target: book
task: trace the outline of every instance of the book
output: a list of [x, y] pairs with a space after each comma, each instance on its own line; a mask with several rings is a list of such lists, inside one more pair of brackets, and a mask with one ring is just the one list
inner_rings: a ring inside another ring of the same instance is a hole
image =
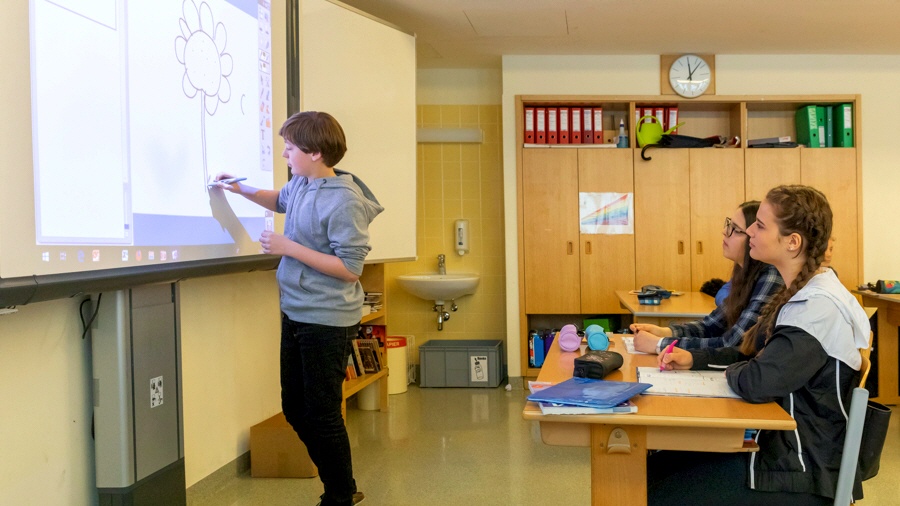
[[362, 357], [362, 361], [363, 369], [366, 374], [374, 373], [378, 372], [376, 365], [374, 353], [369, 347], [360, 347], [360, 353]]
[[764, 144], [774, 144], [792, 142], [792, 136], [781, 136], [779, 137], [772, 137], [753, 139], [748, 140], [747, 143], [748, 147]]
[[572, 377], [572, 378], [531, 394], [527, 399], [531, 401], [599, 408], [613, 408], [648, 389], [653, 385], [642, 383], [611, 381]]
[[353, 351], [352, 356], [354, 360], [354, 365], [356, 369], [357, 376], [362, 376], [365, 372], [363, 365], [363, 361], [358, 344], [357, 340], [352, 340], [351, 342]]
[[[545, 402], [538, 402], [541, 412], [546, 415], [559, 414], [602, 414], [625, 413], [633, 413], [637, 412], [637, 406], [630, 400], [629, 400], [611, 408], [597, 408]], [[553, 383], [533, 381], [528, 381], [529, 390], [533, 393], [543, 390], [553, 385]]]
[[653, 384], [644, 394], [708, 397], [741, 398], [728, 385], [724, 370], [719, 371], [711, 370], [700, 371], [686, 370], [676, 370], [660, 371], [655, 367], [637, 367], [637, 376], [639, 381]]
[[380, 344], [377, 339], [356, 339], [357, 346], [362, 350], [365, 349], [369, 349], [373, 351], [373, 357], [375, 361], [376, 372], [382, 370], [383, 357], [381, 353]]

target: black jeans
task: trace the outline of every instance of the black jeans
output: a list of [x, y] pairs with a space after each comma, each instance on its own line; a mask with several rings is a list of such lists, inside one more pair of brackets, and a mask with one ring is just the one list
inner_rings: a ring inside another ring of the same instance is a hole
[[352, 505], [352, 496], [356, 491], [356, 484], [353, 477], [350, 444], [341, 411], [343, 383], [352, 340], [357, 337], [359, 325], [339, 327], [294, 322], [282, 313], [281, 368], [282, 406], [285, 417], [307, 447], [310, 457], [317, 467], [325, 490], [321, 505]]
[[714, 453], [671, 451], [661, 451], [647, 457], [648, 506], [696, 506], [713, 505], [750, 506], [797, 506], [832, 505], [834, 500], [811, 494], [780, 492], [763, 492], [750, 489], [748, 484], [749, 468], [749, 455], [745, 453]]

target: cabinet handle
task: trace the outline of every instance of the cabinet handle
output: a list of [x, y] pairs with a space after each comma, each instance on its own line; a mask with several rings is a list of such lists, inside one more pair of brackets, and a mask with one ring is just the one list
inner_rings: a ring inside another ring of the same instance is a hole
[[573, 243], [572, 241], [568, 241], [567, 244], [567, 253], [568, 255], [572, 255], [573, 253]]
[[702, 241], [698, 241], [697, 246], [697, 254], [703, 254], [703, 250]]
[[591, 243], [590, 241], [586, 241], [585, 246], [585, 254], [590, 255], [592, 252]]
[[678, 241], [678, 254], [680, 255], [684, 254], [684, 241]]

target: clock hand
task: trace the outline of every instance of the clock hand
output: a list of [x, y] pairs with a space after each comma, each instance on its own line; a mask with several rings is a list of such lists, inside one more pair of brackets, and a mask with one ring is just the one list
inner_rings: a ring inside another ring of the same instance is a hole
[[689, 74], [688, 75], [688, 81], [692, 81], [693, 70], [691, 70], [691, 67], [689, 59], [687, 62]]

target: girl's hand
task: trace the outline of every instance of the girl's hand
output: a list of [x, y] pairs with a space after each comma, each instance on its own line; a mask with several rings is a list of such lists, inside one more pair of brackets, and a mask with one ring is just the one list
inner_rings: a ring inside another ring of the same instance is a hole
[[657, 346], [661, 338], [641, 329], [635, 334], [633, 342], [635, 350], [651, 354], [657, 352]]
[[671, 329], [667, 327], [660, 327], [655, 325], [643, 323], [632, 323], [629, 328], [635, 335], [642, 331], [660, 337], [672, 337]]
[[693, 357], [690, 352], [676, 347], [669, 353], [667, 352], [668, 346], [658, 356], [658, 365], [661, 370], [687, 370], [691, 368], [693, 364]]

